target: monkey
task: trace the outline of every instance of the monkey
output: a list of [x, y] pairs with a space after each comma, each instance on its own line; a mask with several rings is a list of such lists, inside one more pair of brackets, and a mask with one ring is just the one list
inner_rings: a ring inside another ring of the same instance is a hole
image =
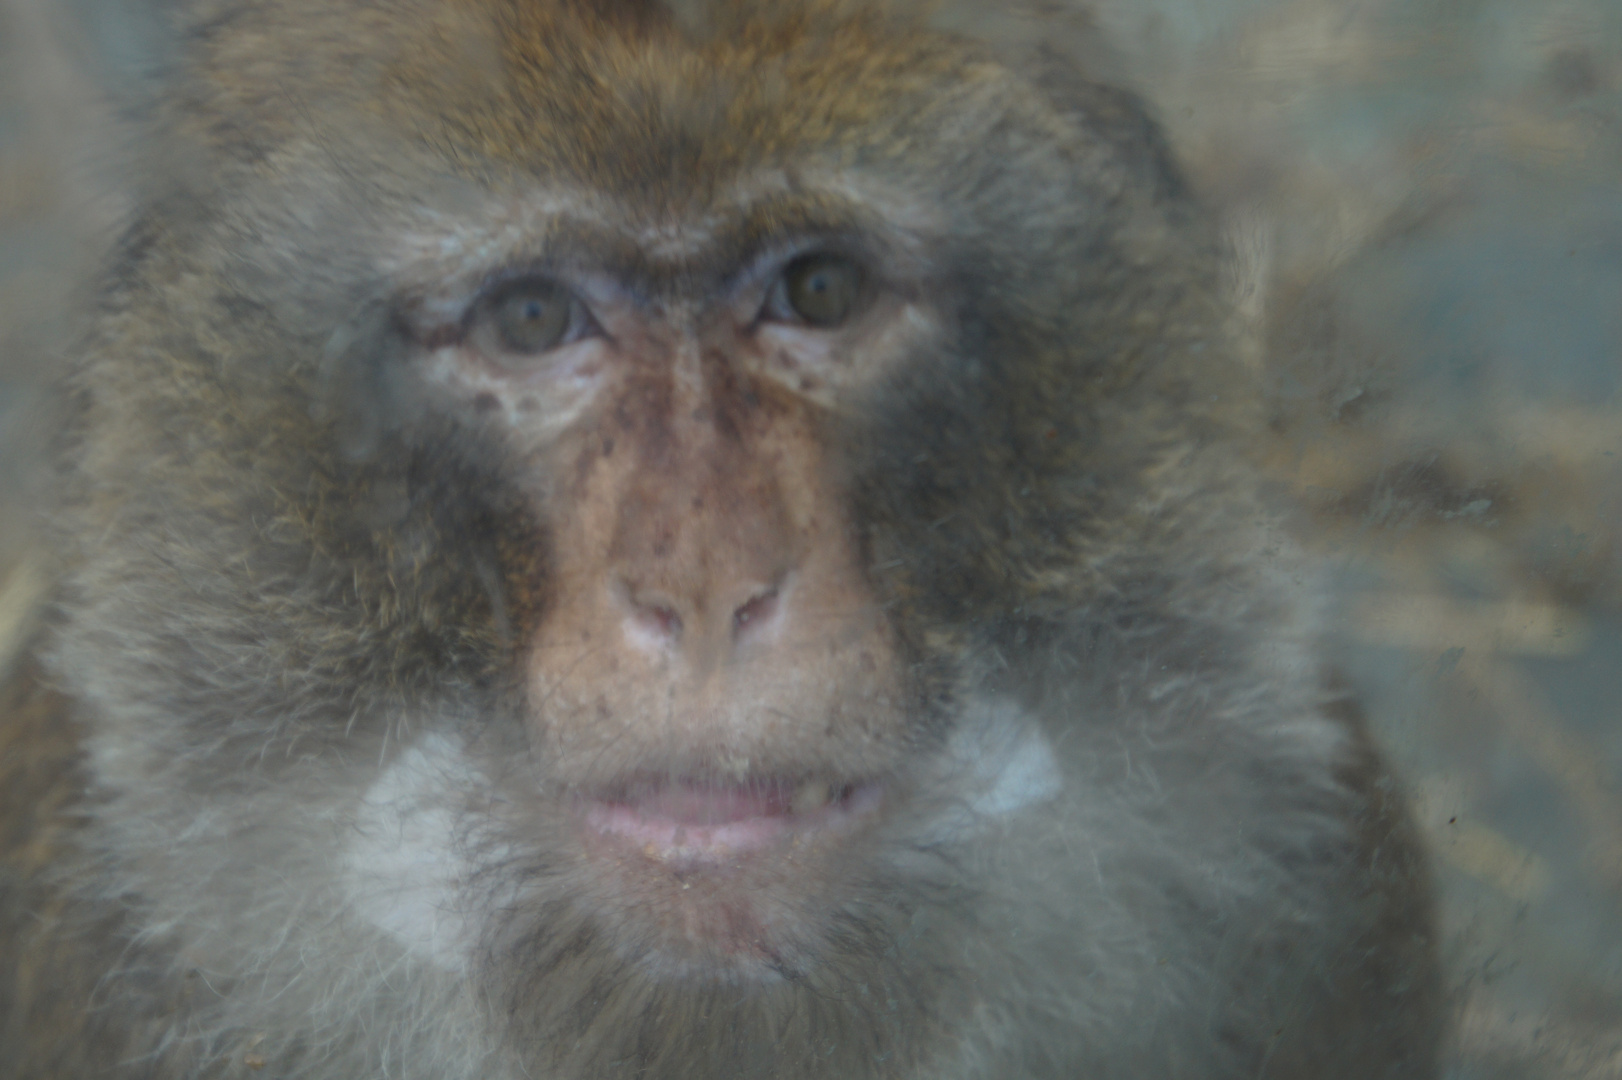
[[1145, 105], [1125, 88], [1076, 11], [854, 0], [222, 0], [188, 7], [178, 47], [139, 110], [133, 210], [61, 386], [47, 602], [0, 696], [0, 1077], [396, 1078], [1419, 1078], [1437, 1076], [1441, 1001], [1427, 866], [1395, 783], [1322, 655], [1319, 586], [1246, 452], [1253, 397], [1218, 284], [1221, 245]]

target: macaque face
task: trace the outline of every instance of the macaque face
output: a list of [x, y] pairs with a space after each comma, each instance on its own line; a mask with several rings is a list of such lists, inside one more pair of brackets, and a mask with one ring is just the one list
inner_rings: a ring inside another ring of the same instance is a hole
[[[874, 837], [905, 811], [921, 758], [940, 748], [951, 658], [910, 631], [875, 553], [898, 544], [861, 519], [856, 497], [886, 396], [910, 379], [951, 379], [943, 328], [953, 315], [932, 260], [934, 203], [897, 194], [896, 176], [832, 164], [828, 150], [791, 118], [770, 153], [731, 134], [684, 131], [682, 117], [729, 87], [747, 104], [750, 87], [783, 71], [719, 50], [717, 67], [649, 63], [644, 76], [675, 118], [665, 130], [632, 116], [624, 129], [527, 139], [507, 149], [524, 166], [434, 181], [456, 194], [378, 242], [400, 341], [389, 363], [395, 396], [412, 404], [383, 423], [433, 468], [435, 439], [478, 443], [482, 481], [448, 499], [504, 503], [472, 516], [507, 518], [484, 579], [466, 587], [488, 597], [505, 644], [495, 663], [511, 693], [502, 699], [521, 764], [509, 762], [502, 779], [547, 827], [555, 865], [566, 865], [580, 911], [661, 971], [772, 978], [816, 964], [839, 909], [871, 875]], [[678, 174], [656, 189], [609, 187], [600, 174], [645, 174], [685, 139], [691, 154], [725, 157], [721, 166]], [[791, 81], [776, 89], [811, 111], [849, 106], [824, 88]], [[470, 574], [447, 546], [436, 574]], [[537, 844], [535, 836], [509, 835], [514, 850]], [[431, 519], [438, 509], [419, 497], [414, 513]], [[516, 81], [545, 75], [521, 66]]]
[[[644, 923], [666, 951], [695, 953], [726, 968], [781, 964], [782, 937], [815, 936], [817, 912], [896, 792], [897, 773], [920, 730], [919, 697], [893, 626], [869, 578], [834, 419], [930, 342], [935, 314], [886, 280], [891, 267], [806, 224], [741, 260], [695, 235], [675, 269], [655, 263], [641, 282], [590, 260], [627, 242], [582, 245], [578, 259], [496, 264], [469, 300], [422, 297], [409, 331], [417, 347], [407, 375], [456, 423], [488, 433], [538, 525], [528, 544], [508, 545], [510, 593], [531, 598], [513, 633], [523, 728], [537, 769], [533, 781], [561, 819], [587, 885], [613, 899], [614, 918]], [[633, 235], [656, 230], [626, 214]], [[676, 283], [657, 292], [645, 280]]]
[[[1260, 1075], [1287, 1058], [1376, 1074], [1319, 1037], [1429, 988], [1422, 867], [1385, 843], [1402, 825], [1365, 791], [1381, 773], [1352, 723], [1326, 715], [1300, 576], [1230, 438], [1244, 375], [1225, 343], [1211, 242], [1140, 106], [1039, 41], [1025, 66], [886, 3], [663, 4], [640, 0], [275, 0], [224, 5], [194, 32], [154, 111], [151, 179], [74, 376], [75, 438], [65, 461], [63, 615], [43, 656], [59, 710], [30, 721], [68, 742], [64, 800], [92, 794], [76, 835], [84, 925], [21, 930], [31, 973], [82, 947], [88, 990], [36, 988], [42, 1007], [97, 1027], [85, 1061], [146, 1062], [167, 1077], [258, 1068], [283, 1076], [859, 1078], [1096, 1075]], [[1410, 944], [1389, 971], [1372, 940], [1388, 921]], [[1416, 1017], [1363, 1057], [1400, 1056]], [[1368, 851], [1395, 885], [1374, 897]]]

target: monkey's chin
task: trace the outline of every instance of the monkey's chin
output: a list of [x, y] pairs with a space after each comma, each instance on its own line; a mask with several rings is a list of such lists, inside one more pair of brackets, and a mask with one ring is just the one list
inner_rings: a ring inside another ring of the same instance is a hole
[[794, 782], [773, 780], [726, 784], [678, 780], [629, 786], [623, 793], [583, 800], [580, 810], [586, 827], [617, 845], [629, 846], [646, 858], [674, 869], [697, 870], [707, 866], [719, 867], [757, 858], [769, 858], [773, 848], [823, 843], [855, 829], [876, 815], [882, 801], [882, 786], [874, 782], [837, 785], [817, 779]]

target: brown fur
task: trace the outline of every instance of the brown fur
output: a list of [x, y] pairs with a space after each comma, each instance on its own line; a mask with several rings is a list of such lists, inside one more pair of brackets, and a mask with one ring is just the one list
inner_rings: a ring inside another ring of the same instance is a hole
[[[6, 686], [0, 828], [0, 1077], [1022, 1077], [1427, 1077], [1435, 1074], [1436, 974], [1425, 863], [1355, 711], [1322, 688], [1311, 570], [1278, 532], [1240, 448], [1253, 397], [1226, 344], [1212, 239], [1143, 107], [1096, 72], [1084, 18], [1054, 23], [1079, 40], [1010, 36], [972, 9], [823, 1], [662, 5], [645, 0], [286, 0], [203, 5], [148, 115], [140, 213], [110, 274], [93, 333], [64, 393], [77, 404], [55, 517], [63, 567], [50, 626]], [[877, 811], [758, 855], [694, 866], [582, 826], [577, 809], [664, 784], [784, 792], [805, 780], [881, 791]], [[493, 286], [537, 272], [576, 284], [602, 332], [577, 349], [516, 369], [479, 353], [474, 325]], [[774, 267], [808, 243], [850, 252], [876, 281], [872, 304], [826, 334], [761, 321]], [[752, 638], [738, 617], [759, 611], [776, 629]]]

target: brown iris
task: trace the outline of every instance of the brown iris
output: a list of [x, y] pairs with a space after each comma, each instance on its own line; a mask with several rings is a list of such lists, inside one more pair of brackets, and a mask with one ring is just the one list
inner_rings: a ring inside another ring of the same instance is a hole
[[865, 275], [857, 263], [842, 256], [823, 253], [801, 256], [787, 266], [782, 277], [783, 300], [795, 317], [814, 327], [827, 328], [842, 324], [854, 313], [862, 297]]

